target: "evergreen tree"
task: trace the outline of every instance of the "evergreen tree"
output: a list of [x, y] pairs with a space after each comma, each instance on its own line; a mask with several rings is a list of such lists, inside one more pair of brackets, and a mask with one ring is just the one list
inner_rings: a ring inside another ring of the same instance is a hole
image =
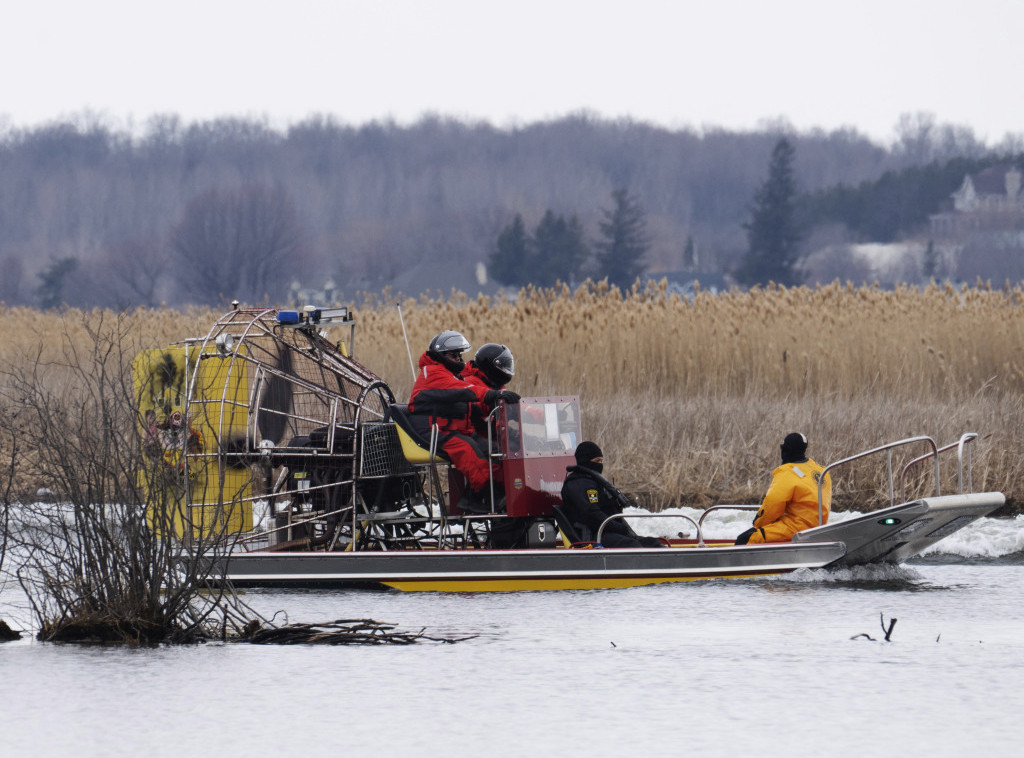
[[795, 150], [786, 138], [781, 138], [772, 151], [768, 177], [755, 194], [751, 220], [744, 226], [748, 236], [748, 250], [736, 273], [738, 280], [747, 285], [764, 284], [770, 281], [789, 286], [799, 283], [796, 268], [801, 238], [796, 219], [796, 189], [793, 168]]
[[938, 268], [938, 255], [934, 245], [934, 241], [929, 239], [923, 258], [922, 265], [922, 272], [923, 276], [926, 280], [930, 280], [936, 276]]
[[44, 270], [36, 275], [41, 279], [36, 291], [41, 307], [45, 309], [56, 308], [62, 305], [65, 300], [65, 287], [68, 277], [79, 268], [79, 260], [74, 257], [66, 257], [52, 261]]
[[567, 220], [564, 216], [556, 215], [548, 209], [534, 231], [528, 276], [531, 282], [540, 286], [549, 287], [560, 281], [568, 283], [573, 280], [586, 256], [587, 252], [582, 226], [575, 214]]
[[513, 222], [502, 230], [499, 234], [495, 248], [490, 257], [490, 275], [497, 281], [509, 286], [519, 286], [528, 282], [528, 259], [530, 255], [530, 242], [527, 236], [522, 215], [517, 213]]
[[522, 217], [518, 213], [512, 223], [500, 232], [495, 248], [490, 257], [490, 271], [495, 280], [507, 285], [518, 286], [529, 284], [548, 287], [559, 281], [570, 282], [578, 273], [580, 267], [588, 253], [581, 224], [575, 215], [568, 219], [548, 209], [531, 235], [527, 235]]
[[695, 270], [697, 263], [697, 258], [695, 245], [692, 235], [687, 237], [683, 252], [683, 267], [687, 270]]
[[890, 242], [918, 233], [928, 226], [929, 217], [940, 210], [967, 175], [982, 171], [998, 161], [997, 156], [977, 159], [963, 157], [921, 166], [910, 166], [897, 171], [888, 171], [875, 180], [864, 182], [855, 187], [840, 185], [823, 189], [801, 198], [802, 213], [810, 225], [821, 225], [833, 222], [842, 223], [859, 241]]
[[609, 282], [622, 288], [630, 287], [645, 269], [643, 258], [650, 246], [650, 240], [647, 235], [645, 214], [637, 201], [629, 196], [626, 189], [618, 189], [611, 192], [615, 208], [603, 211], [604, 219], [599, 225], [601, 237], [595, 244], [600, 277], [608, 277]]

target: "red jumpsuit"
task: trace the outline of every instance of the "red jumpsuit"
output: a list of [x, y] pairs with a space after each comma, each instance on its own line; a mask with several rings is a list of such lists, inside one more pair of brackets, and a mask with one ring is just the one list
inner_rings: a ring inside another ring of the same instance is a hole
[[[470, 407], [470, 419], [474, 432], [482, 437], [486, 438], [487, 432], [487, 419], [494, 406], [485, 404], [482, 400]], [[482, 390], [485, 394], [488, 390], [495, 389], [500, 390], [503, 386], [493, 386], [483, 372], [470, 362], [461, 375], [467, 383], [471, 385], [477, 390]]]
[[493, 471], [495, 483], [500, 484], [502, 479], [500, 466], [489, 463], [486, 437], [482, 437], [475, 432], [471, 416], [472, 405], [483, 402], [484, 395], [491, 389], [485, 382], [470, 382], [455, 374], [442, 363], [423, 353], [419, 360], [419, 370], [411, 392], [409, 407], [414, 423], [423, 418], [424, 435], [429, 437], [429, 425], [437, 423], [440, 435], [440, 447], [458, 471], [466, 477], [471, 488], [478, 493], [484, 493], [489, 486], [489, 473]]

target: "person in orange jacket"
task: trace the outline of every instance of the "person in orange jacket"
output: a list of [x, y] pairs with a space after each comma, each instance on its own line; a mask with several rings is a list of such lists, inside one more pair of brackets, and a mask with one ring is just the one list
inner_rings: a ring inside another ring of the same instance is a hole
[[[818, 489], [823, 470], [822, 466], [806, 456], [807, 438], [801, 433], [791, 433], [786, 436], [780, 447], [782, 464], [774, 470], [772, 482], [756, 515], [752, 527], [738, 536], [734, 544], [739, 545], [789, 541], [795, 533], [819, 525]], [[827, 523], [831, 497], [831, 482], [827, 473], [821, 493], [822, 523]]]

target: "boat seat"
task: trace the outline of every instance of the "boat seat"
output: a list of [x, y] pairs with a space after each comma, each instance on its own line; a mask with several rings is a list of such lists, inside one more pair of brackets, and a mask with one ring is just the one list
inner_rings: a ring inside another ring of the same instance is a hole
[[554, 504], [552, 507], [552, 513], [563, 538], [563, 542], [566, 547], [570, 547], [574, 544], [588, 542], [582, 539], [560, 504]]
[[435, 449], [433, 456], [431, 454], [430, 443], [413, 424], [407, 404], [391, 404], [388, 415], [395, 424], [404, 457], [410, 464], [417, 465], [433, 463], [439, 461], [450, 462], [449, 458], [443, 451]]

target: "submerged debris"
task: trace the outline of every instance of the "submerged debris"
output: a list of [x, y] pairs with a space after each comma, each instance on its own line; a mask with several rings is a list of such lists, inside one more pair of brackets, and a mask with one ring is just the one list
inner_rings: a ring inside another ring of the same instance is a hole
[[255, 644], [394, 644], [407, 645], [422, 641], [438, 642], [451, 644], [472, 639], [476, 635], [465, 637], [437, 637], [426, 635], [422, 629], [416, 633], [392, 631], [397, 625], [368, 619], [343, 619], [330, 622], [315, 624], [288, 624], [278, 627], [259, 627], [252, 625], [246, 628], [239, 641]]
[[[884, 614], [880, 614], [880, 622], [882, 630], [884, 634], [884, 641], [889, 642], [897, 620], [896, 618], [891, 618], [887, 628], [884, 619]], [[871, 636], [865, 633], [852, 636], [851, 639], [865, 638], [870, 641], [876, 641]]]
[[6, 642], [20, 639], [21, 635], [18, 631], [11, 629], [9, 625], [4, 620], [0, 619], [0, 642]]

